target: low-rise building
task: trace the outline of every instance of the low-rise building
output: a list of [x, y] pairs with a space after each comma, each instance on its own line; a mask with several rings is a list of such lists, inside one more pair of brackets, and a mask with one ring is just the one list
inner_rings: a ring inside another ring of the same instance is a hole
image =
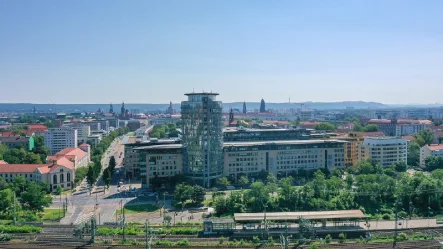
[[377, 163], [385, 167], [388, 167], [396, 163], [403, 162], [407, 163], [407, 145], [408, 141], [406, 139], [398, 137], [365, 137], [363, 143], [364, 144], [359, 145], [358, 150], [359, 153], [358, 158], [360, 160], [371, 159]]
[[388, 136], [400, 136], [411, 135], [419, 132], [425, 129], [433, 123], [428, 120], [420, 120], [398, 119], [399, 120], [393, 119], [392, 120], [386, 119], [372, 119], [368, 121], [368, 124], [374, 124], [378, 126], [379, 130]]
[[426, 145], [421, 148], [420, 155], [420, 167], [426, 167], [425, 161], [427, 157], [432, 156], [442, 156], [443, 158], [443, 144], [433, 144], [429, 145]]
[[59, 186], [66, 190], [73, 188], [73, 182], [75, 178], [75, 173], [74, 169], [68, 166], [62, 165], [55, 163], [49, 164], [0, 164], [0, 178], [6, 179], [6, 182], [12, 182], [16, 176], [20, 176], [24, 177], [28, 181], [45, 182], [49, 184], [51, 190], [55, 191], [57, 188]]
[[28, 150], [32, 150], [34, 147], [34, 137], [32, 136], [28, 137], [24, 136], [0, 136], [0, 144], [3, 144], [9, 147], [10, 148], [15, 148], [22, 147]]

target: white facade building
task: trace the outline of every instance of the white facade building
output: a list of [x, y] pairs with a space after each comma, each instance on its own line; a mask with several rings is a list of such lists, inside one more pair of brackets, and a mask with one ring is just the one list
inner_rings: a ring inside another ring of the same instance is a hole
[[358, 146], [358, 159], [360, 160], [371, 159], [385, 167], [388, 167], [394, 164], [402, 161], [406, 163], [407, 161], [407, 140], [402, 138], [394, 137], [365, 137], [363, 144]]
[[90, 137], [91, 131], [90, 126], [82, 123], [74, 123], [70, 124], [64, 125], [65, 127], [69, 127], [74, 129], [77, 130], [77, 142], [80, 143], [86, 143], [88, 140], [89, 135]]
[[52, 128], [45, 132], [44, 136], [45, 144], [49, 149], [52, 155], [66, 148], [77, 148], [77, 130], [72, 128], [67, 127], [64, 127], [60, 128]]
[[430, 156], [442, 156], [443, 158], [443, 144], [433, 144], [431, 145], [426, 145], [421, 148], [420, 155], [420, 167], [425, 167], [425, 159]]

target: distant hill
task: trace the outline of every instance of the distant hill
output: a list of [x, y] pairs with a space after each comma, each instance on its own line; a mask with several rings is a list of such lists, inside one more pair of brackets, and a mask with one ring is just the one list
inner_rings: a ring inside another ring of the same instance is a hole
[[[40, 112], [71, 112], [75, 111], [88, 112], [96, 112], [99, 108], [103, 111], [107, 112], [109, 109], [109, 104], [43, 104], [21, 103], [0, 103], [0, 112], [31, 112], [34, 107]], [[375, 102], [351, 101], [344, 101], [342, 102], [304, 102], [304, 107], [309, 108], [323, 110], [344, 109], [348, 108], [361, 109], [365, 109], [372, 108], [370, 109], [388, 108], [393, 106]], [[164, 104], [125, 104], [125, 107], [131, 111], [150, 112], [164, 112], [170, 105], [166, 103]], [[294, 108], [296, 109], [301, 107], [301, 103], [266, 103], [266, 109], [287, 109]], [[226, 111], [232, 108], [242, 110], [243, 106], [243, 102], [235, 102], [231, 103], [223, 103], [224, 110]], [[246, 102], [247, 108], [249, 110], [259, 109], [261, 103], [257, 102]], [[121, 104], [114, 104], [113, 107], [115, 112], [120, 112]], [[180, 104], [177, 103], [172, 105], [176, 111], [180, 111]]]

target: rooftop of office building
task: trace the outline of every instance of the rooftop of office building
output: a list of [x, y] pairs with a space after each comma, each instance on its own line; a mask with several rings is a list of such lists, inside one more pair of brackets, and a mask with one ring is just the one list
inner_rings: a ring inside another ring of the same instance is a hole
[[224, 147], [234, 146], [251, 146], [270, 145], [300, 145], [321, 144], [325, 144], [344, 143], [348, 143], [347, 141], [337, 140], [280, 140], [276, 141], [251, 141], [231, 142], [227, 142], [223, 143]]

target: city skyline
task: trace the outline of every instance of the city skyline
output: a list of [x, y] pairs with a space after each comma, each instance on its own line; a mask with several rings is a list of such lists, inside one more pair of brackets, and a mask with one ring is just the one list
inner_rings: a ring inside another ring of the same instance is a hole
[[267, 103], [286, 102], [290, 96], [292, 102], [372, 101], [388, 104], [428, 104], [441, 102], [443, 57], [442, 31], [440, 11], [443, 5], [442, 1], [374, 1], [360, 2], [340, 1], [336, 2], [288, 1], [273, 2], [259, 1], [133, 1], [124, 3], [117, 1], [36, 2], [22, 1], [2, 1], [0, 5], [0, 31], [5, 38], [0, 41], [0, 83], [3, 92], [1, 103], [119, 103], [123, 100], [129, 103], [179, 103], [185, 99], [184, 93], [191, 92], [212, 91], [220, 93], [222, 102], [257, 102], [263, 97]]

